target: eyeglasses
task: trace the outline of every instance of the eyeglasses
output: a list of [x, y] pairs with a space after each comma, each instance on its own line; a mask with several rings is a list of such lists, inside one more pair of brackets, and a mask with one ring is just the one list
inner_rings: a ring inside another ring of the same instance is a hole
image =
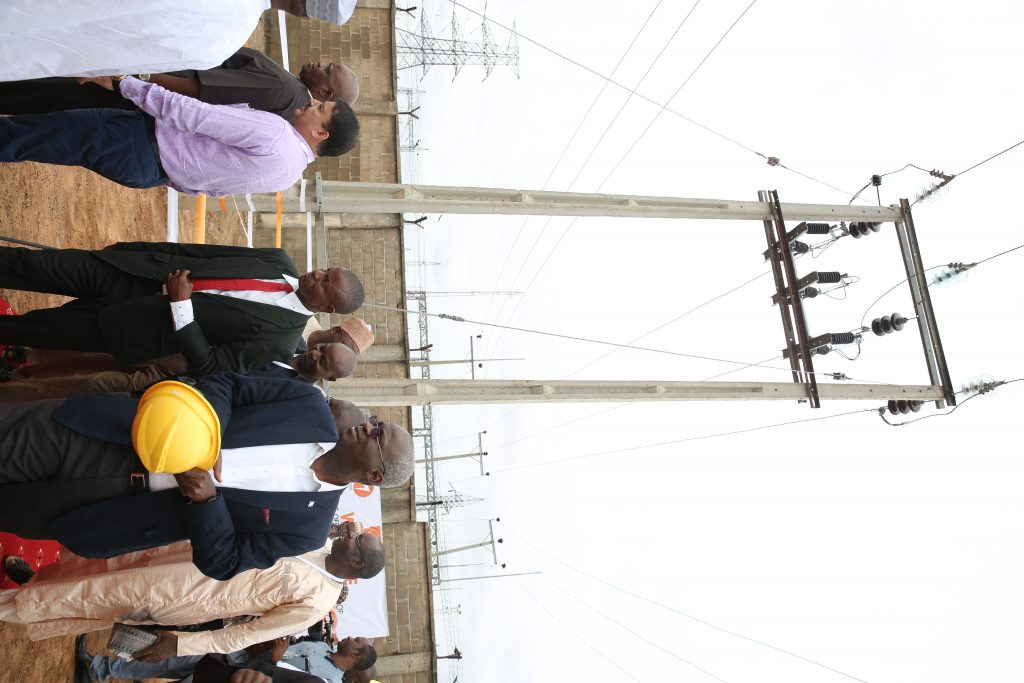
[[379, 450], [380, 460], [380, 466], [381, 474], [385, 474], [386, 470], [383, 453], [381, 439], [384, 434], [383, 425], [387, 423], [380, 421], [376, 421], [374, 428], [370, 430], [369, 435], [375, 438]]

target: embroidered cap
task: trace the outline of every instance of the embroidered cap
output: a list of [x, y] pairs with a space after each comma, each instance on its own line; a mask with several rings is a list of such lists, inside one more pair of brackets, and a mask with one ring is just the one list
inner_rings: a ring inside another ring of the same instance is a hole
[[356, 0], [306, 0], [306, 8], [307, 16], [318, 19], [322, 21], [340, 25], [348, 21], [352, 14], [355, 8]]
[[361, 353], [371, 346], [374, 342], [375, 338], [370, 325], [360, 318], [356, 317], [351, 317], [344, 320], [340, 326], [351, 338], [357, 347], [359, 353]]

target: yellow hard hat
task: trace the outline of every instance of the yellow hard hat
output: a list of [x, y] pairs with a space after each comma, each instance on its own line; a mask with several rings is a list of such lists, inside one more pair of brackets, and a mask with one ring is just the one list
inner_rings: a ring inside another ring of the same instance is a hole
[[132, 443], [143, 464], [150, 472], [181, 473], [193, 468], [212, 469], [219, 454], [221, 437], [219, 420], [211, 405], [199, 391], [181, 382], [170, 380], [155, 384], [145, 391], [139, 402], [131, 433]]

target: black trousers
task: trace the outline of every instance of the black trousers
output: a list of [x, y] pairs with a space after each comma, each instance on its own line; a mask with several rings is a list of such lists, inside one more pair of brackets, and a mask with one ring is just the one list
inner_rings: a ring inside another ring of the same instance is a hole
[[156, 294], [161, 286], [151, 280], [128, 275], [97, 258], [89, 251], [73, 249], [38, 250], [0, 246], [0, 288], [56, 294], [78, 298], [60, 307], [40, 309], [16, 316], [0, 316], [0, 343], [18, 344], [42, 348], [57, 348], [81, 351], [107, 351], [106, 343], [96, 319], [97, 313], [109, 302]]
[[131, 446], [114, 444], [87, 437], [68, 429], [54, 420], [52, 414], [63, 401], [53, 400], [0, 406], [0, 529], [27, 538], [54, 538], [47, 525], [55, 518], [92, 502], [131, 493], [129, 474], [145, 470]]
[[29, 80], [0, 82], [0, 115], [40, 114], [75, 109], [95, 108], [135, 109], [135, 105], [115, 91], [111, 91], [92, 83], [79, 85], [75, 78], [56, 77]]

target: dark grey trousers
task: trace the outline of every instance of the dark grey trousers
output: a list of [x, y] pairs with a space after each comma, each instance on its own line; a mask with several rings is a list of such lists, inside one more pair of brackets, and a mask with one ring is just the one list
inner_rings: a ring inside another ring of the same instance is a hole
[[0, 406], [0, 529], [27, 538], [53, 538], [47, 527], [52, 519], [87, 504], [107, 498], [131, 494], [128, 474], [144, 470], [132, 447], [105, 442], [79, 434], [56, 422], [51, 416], [62, 400], [47, 400]]

